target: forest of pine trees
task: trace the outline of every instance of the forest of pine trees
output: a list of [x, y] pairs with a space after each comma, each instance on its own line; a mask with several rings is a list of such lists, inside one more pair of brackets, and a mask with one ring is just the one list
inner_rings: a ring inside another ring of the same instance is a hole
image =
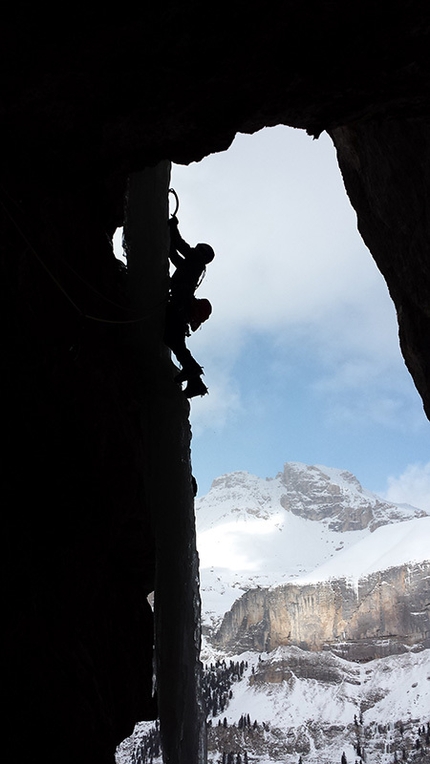
[[232, 695], [231, 687], [234, 681], [238, 681], [242, 678], [244, 670], [248, 667], [247, 661], [235, 662], [230, 660], [228, 665], [224, 659], [205, 667], [202, 684], [203, 699], [208, 717], [214, 717], [224, 712]]

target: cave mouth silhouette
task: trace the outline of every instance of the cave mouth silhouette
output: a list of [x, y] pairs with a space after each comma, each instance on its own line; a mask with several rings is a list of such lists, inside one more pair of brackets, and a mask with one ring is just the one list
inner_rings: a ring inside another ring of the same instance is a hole
[[[335, 157], [331, 157], [333, 170], [338, 176], [338, 182], [344, 203], [349, 215], [348, 221], [345, 225], [345, 229], [349, 229], [354, 234], [355, 242], [351, 246], [359, 249], [356, 260], [359, 265], [363, 264], [363, 268], [366, 267], [364, 258], [367, 258], [367, 266], [369, 273], [369, 281], [372, 290], [376, 289], [370, 293], [374, 299], [375, 294], [383, 294], [386, 301], [387, 310], [391, 315], [393, 312], [393, 308], [386, 292], [386, 286], [381, 276], [376, 270], [374, 263], [360, 238], [356, 228], [356, 221], [354, 217], [354, 213], [350, 206], [349, 202], [344, 191], [341, 177], [337, 166], [335, 162]], [[219, 160], [221, 164], [222, 168], [219, 172], [224, 182], [228, 174], [224, 168], [228, 166], [229, 160], [228, 155], [233, 153], [233, 147], [231, 147], [221, 156], [220, 154], [203, 160], [198, 164], [202, 169], [202, 174], [206, 180], [205, 184], [199, 182], [198, 171], [195, 178], [190, 183], [190, 187], [200, 189], [199, 199], [206, 195], [201, 192], [202, 188], [210, 188], [214, 185], [212, 181], [208, 183], [208, 177], [210, 177], [210, 173], [206, 166], [210, 163], [215, 163]], [[209, 201], [203, 210], [202, 218], [206, 231], [206, 226], [211, 220], [211, 215], [217, 220], [217, 224], [222, 228], [223, 222], [223, 217], [218, 212], [214, 203], [214, 197], [219, 196], [219, 188], [212, 189], [213, 196], [210, 195]], [[195, 227], [190, 229], [195, 231], [195, 236], [201, 236], [202, 234], [200, 217], [196, 213], [194, 208], [190, 212], [191, 225]], [[198, 170], [198, 166], [196, 165], [191, 167], [187, 166], [179, 167], [180, 173], [180, 177], [184, 178], [188, 175], [192, 175], [193, 170]], [[198, 460], [199, 445], [195, 446], [195, 442], [192, 442], [191, 449], [193, 468], [196, 460]], [[250, 217], [255, 225], [258, 226], [256, 215], [252, 213], [244, 203], [244, 216]], [[182, 204], [181, 209], [181, 220], [184, 220], [184, 226], [187, 227], [188, 211], [186, 207]], [[398, 351], [395, 324], [393, 320], [389, 329], [392, 331], [393, 341]], [[345, 251], [346, 247], [344, 239], [344, 229], [342, 228], [342, 235], [338, 237], [341, 241], [340, 246], [341, 253]], [[314, 246], [309, 246], [313, 254], [324, 261], [324, 254], [319, 255], [318, 248]], [[240, 226], [236, 225], [234, 242], [240, 239]], [[362, 326], [356, 317], [357, 311], [352, 317], [357, 324], [359, 334], [362, 330]], [[331, 247], [333, 238], [337, 238], [331, 227], [329, 240]], [[177, 168], [173, 165], [172, 175], [178, 188], [181, 186], [176, 181], [175, 172]], [[270, 266], [270, 260], [268, 256], [267, 250], [265, 250], [265, 264]], [[223, 197], [223, 210], [228, 206], [228, 197]], [[354, 270], [354, 281], [352, 287], [352, 292], [357, 286], [357, 278]], [[214, 297], [215, 306], [222, 305], [222, 298], [218, 300]], [[242, 195], [236, 192], [235, 197], [242, 203]], [[193, 427], [193, 407], [191, 407], [190, 416], [191, 423]], [[288, 253], [288, 247], [285, 238], [282, 245]], [[228, 256], [229, 252], [225, 258], [230, 267], [232, 265], [231, 260]], [[185, 182], [186, 195], [190, 201], [189, 190]], [[325, 190], [324, 196], [327, 197], [326, 183], [321, 183]], [[256, 136], [249, 136], [250, 144], [254, 141]], [[307, 191], [303, 191], [303, 197], [308, 199]], [[304, 136], [307, 142], [311, 143], [311, 139], [308, 136]], [[243, 262], [247, 260], [243, 252], [241, 253]], [[235, 223], [237, 223], [237, 200], [236, 207]], [[336, 217], [340, 214], [336, 204]], [[288, 274], [288, 262], [284, 272]], [[321, 287], [321, 280], [318, 278], [318, 287]], [[239, 275], [243, 270], [243, 266], [239, 268]], [[247, 468], [247, 465], [243, 465], [243, 460], [240, 467]], [[339, 261], [336, 261], [333, 268], [337, 267]], [[296, 234], [295, 241], [301, 238]], [[209, 361], [206, 368], [211, 369]], [[309, 212], [309, 217], [312, 218], [312, 212]], [[352, 264], [347, 262], [350, 269]], [[288, 166], [286, 162], [285, 166], [286, 170]], [[219, 251], [223, 251], [222, 245]], [[287, 274], [285, 280], [289, 279]], [[401, 356], [399, 350], [397, 355]], [[225, 239], [228, 239], [228, 235], [226, 235]], [[212, 473], [212, 477], [217, 476]], [[222, 283], [225, 284], [225, 278]], [[214, 206], [215, 206], [215, 215], [214, 212]], [[223, 332], [220, 332], [221, 337]], [[217, 472], [216, 474], [222, 474]]]
[[169, 1], [150, 6], [125, 4], [100, 11], [75, 5], [60, 17], [47, 8], [9, 4], [3, 18], [2, 162], [0, 171], [3, 358], [3, 455], [4, 547], [7, 576], [5, 693], [9, 704], [3, 756], [15, 758], [18, 740], [22, 750], [43, 750], [46, 762], [111, 764], [115, 746], [152, 707], [146, 683], [152, 663], [151, 619], [145, 605], [147, 594], [154, 589], [161, 731], [166, 761], [175, 764], [206, 761], [199, 684], [199, 599], [187, 402], [174, 385], [172, 365], [160, 340], [167, 268], [160, 241], [150, 283], [136, 267], [129, 301], [145, 293], [144, 315], [152, 331], [93, 321], [84, 322], [34, 258], [34, 251], [87, 315], [105, 317], [105, 297], [118, 301], [118, 270], [110, 243], [115, 229], [130, 222], [123, 208], [138, 205], [134, 234], [151, 239], [151, 225], [139, 227], [138, 220], [166, 220], [170, 162], [188, 164], [229, 147], [237, 133], [253, 133], [263, 127], [286, 124], [318, 137], [325, 130], [335, 144], [339, 166], [364, 240], [387, 283], [397, 313], [402, 354], [430, 417], [428, 222], [426, 208], [429, 168], [428, 92], [428, 17], [418, 0], [393, 5], [388, 15], [373, 3], [249, 4], [233, 3], [227, 16], [214, 12], [208, 25], [206, 7]]

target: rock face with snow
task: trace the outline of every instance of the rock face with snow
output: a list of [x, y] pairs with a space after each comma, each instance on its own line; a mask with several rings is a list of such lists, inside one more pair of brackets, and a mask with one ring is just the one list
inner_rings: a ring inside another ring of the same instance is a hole
[[207, 495], [197, 502], [198, 543], [200, 548], [203, 610], [208, 635], [219, 649], [235, 653], [244, 650], [268, 651], [284, 645], [294, 645], [313, 651], [327, 649], [353, 660], [366, 660], [430, 646], [428, 603], [430, 599], [429, 578], [430, 519], [423, 510], [389, 503], [363, 488], [351, 473], [328, 467], [290, 463], [273, 479], [265, 480], [240, 472], [218, 478]]
[[303, 585], [289, 584], [271, 589], [253, 589], [242, 595], [225, 615], [220, 629], [215, 636], [215, 643], [224, 650], [240, 653], [244, 650], [269, 651], [283, 645], [295, 645], [307, 650], [318, 651], [328, 648], [339, 655], [354, 660], [368, 660], [404, 651], [411, 646], [430, 647], [428, 603], [430, 598], [430, 563], [400, 566], [360, 579], [356, 589], [345, 579]]

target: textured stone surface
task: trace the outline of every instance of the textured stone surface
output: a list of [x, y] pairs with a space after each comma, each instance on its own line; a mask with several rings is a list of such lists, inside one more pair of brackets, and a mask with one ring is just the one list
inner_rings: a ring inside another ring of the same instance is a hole
[[406, 650], [405, 645], [424, 647], [430, 646], [429, 595], [429, 563], [394, 568], [360, 579], [357, 588], [353, 587], [344, 579], [300, 586], [291, 584], [271, 589], [262, 588], [251, 590], [238, 599], [226, 615], [215, 639], [216, 644], [233, 652], [250, 649], [260, 651], [269, 651], [283, 645], [293, 645], [312, 651], [319, 651], [328, 648], [341, 655], [356, 660], [366, 660]]
[[[145, 353], [136, 351], [136, 335], [123, 318], [133, 316], [127, 281], [114, 259], [110, 238], [123, 219], [128, 176], [165, 160], [188, 163], [229, 147], [237, 131], [252, 132], [269, 125], [286, 124], [316, 135], [327, 129], [335, 142], [347, 189], [358, 214], [360, 229], [388, 284], [399, 315], [402, 352], [429, 413], [428, 313], [430, 302], [426, 235], [428, 188], [429, 8], [419, 1], [392, 3], [389, 13], [373, 2], [230, 2], [227, 8], [167, 0], [150, 4], [43, 6], [16, 2], [3, 9], [0, 120], [0, 204], [2, 268], [1, 297], [3, 337], [3, 505], [5, 509], [5, 556], [8, 585], [6, 654], [9, 721], [4, 750], [44, 750], [44, 760], [69, 762], [112, 762], [114, 745], [145, 714], [154, 714], [147, 688], [152, 652], [151, 615], [145, 602], [161, 562], [151, 523], [147, 470], [161, 471], [150, 423], [155, 385], [161, 408], [166, 389], [164, 435], [172, 422], [181, 422], [173, 437], [179, 448], [168, 451], [175, 464], [163, 464], [171, 488], [163, 502], [192, 514], [188, 428], [182, 400], [172, 392], [170, 367], [155, 340], [150, 385]], [[184, 567], [195, 564], [192, 522], [181, 537]], [[169, 748], [189, 763], [205, 758], [201, 748], [190, 756], [173, 730]], [[159, 316], [147, 324], [147, 335], [159, 337]], [[142, 312], [152, 315], [151, 282]], [[169, 612], [160, 628], [169, 632]]]
[[280, 651], [271, 654], [268, 660], [261, 659], [249, 680], [251, 685], [278, 684], [286, 681], [293, 685], [296, 678], [303, 679], [312, 679], [322, 683], [340, 684], [345, 682], [356, 685], [360, 685], [360, 669], [352, 663], [346, 663], [340, 666], [337, 658], [329, 652], [325, 652], [317, 654], [300, 650], [290, 649], [287, 655]]
[[[430, 167], [430, 120], [405, 119], [400, 122], [387, 119], [339, 127], [332, 134], [347, 191], [358, 217], [358, 228], [386, 281], [397, 312], [400, 344], [406, 363], [424, 403], [427, 415], [430, 419], [430, 305], [430, 259], [428, 251], [430, 236], [430, 223], [428, 211]], [[404, 215], [407, 203], [408, 215]]]

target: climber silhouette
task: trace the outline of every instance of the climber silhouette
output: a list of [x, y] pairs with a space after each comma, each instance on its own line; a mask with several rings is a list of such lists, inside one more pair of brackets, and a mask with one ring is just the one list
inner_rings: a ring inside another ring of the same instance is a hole
[[212, 261], [215, 255], [213, 249], [208, 244], [200, 243], [193, 247], [183, 240], [178, 229], [179, 222], [175, 214], [169, 219], [170, 237], [169, 259], [176, 268], [170, 279], [169, 297], [166, 311], [165, 342], [175, 355], [182, 368], [174, 380], [180, 384], [188, 382], [184, 392], [188, 398], [205, 395], [208, 391], [201, 378], [203, 372], [202, 368], [193, 357], [186, 345], [186, 337], [190, 335], [190, 330], [195, 331], [210, 316], [212, 309], [210, 302], [205, 299], [197, 299], [194, 294], [206, 272], [206, 265]]

